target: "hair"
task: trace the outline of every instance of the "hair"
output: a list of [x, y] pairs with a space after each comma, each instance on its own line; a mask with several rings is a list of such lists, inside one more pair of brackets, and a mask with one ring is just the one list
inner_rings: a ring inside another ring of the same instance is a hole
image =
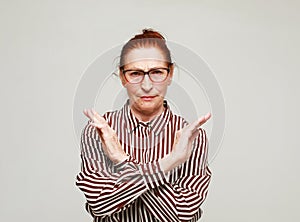
[[134, 49], [143, 48], [148, 48], [152, 47], [160, 49], [164, 55], [165, 58], [167, 62], [171, 64], [172, 63], [170, 50], [167, 47], [165, 38], [158, 32], [153, 30], [154, 29], [143, 29], [141, 34], [137, 34], [126, 43], [123, 47], [121, 51], [120, 60], [120, 67], [124, 66], [125, 64], [125, 58], [130, 51]]

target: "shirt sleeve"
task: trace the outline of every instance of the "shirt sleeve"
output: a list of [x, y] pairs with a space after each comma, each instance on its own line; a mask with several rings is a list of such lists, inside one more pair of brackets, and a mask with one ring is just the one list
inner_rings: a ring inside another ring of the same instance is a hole
[[135, 199], [143, 194], [147, 190], [156, 188], [168, 182], [167, 181], [164, 174], [160, 168], [158, 162], [154, 162], [145, 164], [138, 164], [131, 157], [127, 160], [115, 166], [104, 153], [102, 149], [100, 138], [95, 128], [88, 124], [84, 129], [81, 138], [81, 157], [82, 163], [81, 170], [76, 179], [76, 184], [86, 197], [88, 211], [94, 216], [102, 216], [109, 215], [124, 210], [133, 203]]
[[206, 198], [211, 177], [211, 172], [208, 166], [207, 159], [208, 143], [206, 134], [204, 130], [200, 128], [200, 133], [194, 143], [194, 149], [190, 157], [186, 162], [176, 169], [179, 176], [174, 182], [165, 183], [164, 185], [144, 193], [141, 197], [150, 212], [162, 221], [196, 221], [201, 217], [202, 211], [200, 207]]

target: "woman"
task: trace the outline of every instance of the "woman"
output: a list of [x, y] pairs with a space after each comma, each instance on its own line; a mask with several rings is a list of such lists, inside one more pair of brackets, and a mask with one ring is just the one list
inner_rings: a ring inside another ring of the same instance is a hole
[[82, 134], [81, 145], [82, 168], [77, 177], [76, 184], [85, 195], [87, 200], [86, 209], [93, 217], [95, 222], [100, 221], [131, 221], [135, 222], [144, 221], [196, 221], [201, 217], [202, 211], [200, 207], [206, 197], [211, 176], [210, 170], [207, 166], [207, 148], [208, 144], [205, 130], [199, 127], [210, 118], [210, 113], [189, 124], [181, 117], [172, 113], [169, 106], [164, 98], [173, 76], [174, 65], [171, 60], [170, 52], [166, 45], [164, 37], [156, 31], [145, 29], [142, 34], [136, 35], [125, 44], [121, 50], [119, 73], [122, 84], [126, 89], [129, 98], [121, 110], [105, 113], [102, 118], [94, 109], [85, 109], [84, 114], [90, 119]]

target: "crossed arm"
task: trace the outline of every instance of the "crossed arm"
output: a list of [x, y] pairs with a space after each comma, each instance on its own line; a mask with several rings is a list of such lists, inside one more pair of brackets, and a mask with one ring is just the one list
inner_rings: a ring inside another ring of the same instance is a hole
[[[198, 129], [199, 124], [202, 125], [208, 118], [200, 118], [198, 123], [190, 124], [188, 128], [177, 133], [172, 153], [159, 161], [143, 164], [137, 162], [132, 158], [127, 156], [122, 149], [119, 149], [118, 140], [114, 140], [114, 132], [101, 119], [95, 120], [97, 113], [93, 117], [92, 112], [87, 115], [94, 122], [87, 125], [82, 134], [81, 143], [82, 171], [78, 174], [76, 184], [85, 194], [89, 206], [94, 216], [100, 216], [109, 215], [123, 210], [130, 206], [136, 198], [141, 197], [147, 208], [154, 216], [162, 221], [188, 221], [192, 219], [199, 210], [200, 206], [206, 197], [211, 174], [207, 166], [207, 146], [208, 146], [206, 134], [203, 129]], [[175, 174], [178, 176], [172, 181], [168, 180], [167, 174]], [[194, 131], [190, 128], [197, 128]]]

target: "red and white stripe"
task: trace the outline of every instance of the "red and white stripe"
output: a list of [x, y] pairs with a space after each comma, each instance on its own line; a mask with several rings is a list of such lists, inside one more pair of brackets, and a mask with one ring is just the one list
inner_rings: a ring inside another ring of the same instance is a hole
[[146, 222], [163, 221], [167, 222], [184, 221], [198, 221], [202, 213], [200, 207], [206, 198], [211, 177], [211, 173], [207, 165], [208, 143], [205, 129], [199, 128], [199, 135], [193, 143], [194, 148], [191, 157], [184, 163], [167, 174], [162, 172], [158, 160], [171, 152], [174, 140], [175, 132], [179, 130], [188, 124], [183, 118], [172, 113], [168, 105], [161, 115], [147, 123], [140, 122], [131, 112], [128, 101], [121, 110], [106, 113], [104, 117], [108, 123], [116, 132], [124, 150], [131, 158], [115, 166], [103, 152], [100, 139], [95, 128], [88, 123], [83, 131], [81, 139], [81, 150], [82, 168], [76, 179], [76, 184], [86, 197], [86, 209], [93, 217], [95, 222], [127, 221], [140, 222]]

